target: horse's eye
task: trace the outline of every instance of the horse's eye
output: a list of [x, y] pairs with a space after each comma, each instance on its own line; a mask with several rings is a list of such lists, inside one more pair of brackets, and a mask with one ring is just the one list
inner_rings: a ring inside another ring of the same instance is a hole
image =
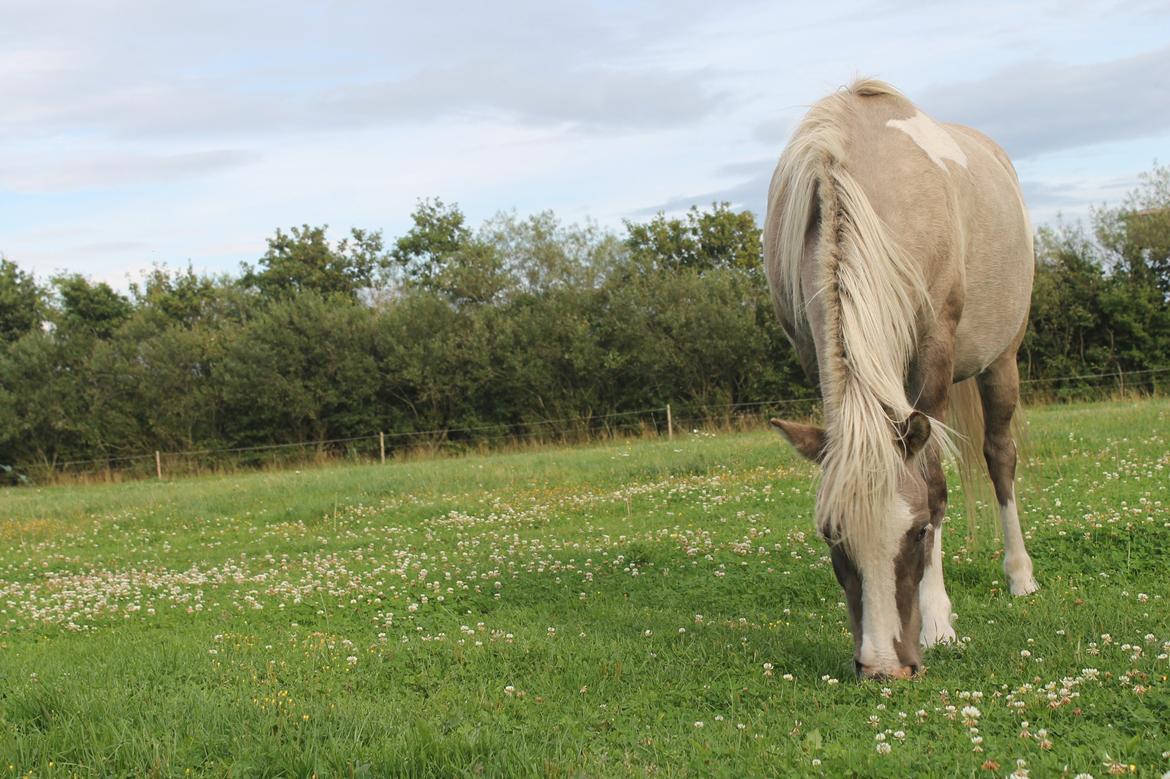
[[923, 526], [917, 533], [916, 540], [920, 542], [926, 538], [927, 534], [931, 527], [929, 523]]

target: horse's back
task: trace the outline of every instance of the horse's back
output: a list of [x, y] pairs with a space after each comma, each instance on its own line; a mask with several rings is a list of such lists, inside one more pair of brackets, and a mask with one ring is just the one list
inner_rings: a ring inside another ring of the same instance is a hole
[[[1017, 346], [1028, 312], [1034, 266], [1031, 231], [1014, 168], [1005, 152], [992, 140], [976, 130], [959, 125], [937, 123], [907, 99], [894, 93], [869, 96], [853, 94], [847, 164], [894, 238], [919, 263], [929, 288], [935, 318], [955, 317], [955, 380], [975, 374], [1006, 350]], [[926, 335], [938, 322], [926, 316], [920, 327]]]
[[952, 215], [953, 162], [946, 146], [950, 139], [942, 128], [923, 114], [906, 98], [898, 94], [852, 95], [846, 165], [867, 196], [872, 207], [899, 246], [918, 262], [929, 284], [936, 307], [945, 301], [944, 290], [961, 281], [961, 274], [943, 259], [955, 255], [960, 246], [961, 232]]

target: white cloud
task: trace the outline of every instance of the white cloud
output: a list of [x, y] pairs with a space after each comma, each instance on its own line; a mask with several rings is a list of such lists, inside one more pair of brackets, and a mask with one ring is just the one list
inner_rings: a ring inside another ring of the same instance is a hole
[[492, 115], [532, 124], [567, 122], [587, 128], [663, 127], [689, 122], [712, 111], [724, 97], [710, 85], [713, 69], [663, 64], [659, 43], [665, 34], [700, 22], [709, 9], [697, 3], [632, 5], [619, 15], [602, 8], [504, 0], [490, 5], [454, 3], [443, 12], [361, 3], [329, 6], [328, 12], [311, 3], [289, 3], [271, 7], [212, 2], [190, 6], [123, 1], [121, 9], [56, 2], [43, 3], [57, 11], [50, 16], [38, 4], [20, 3], [6, 13], [6, 31], [0, 31], [0, 100], [5, 106], [0, 123], [9, 133], [82, 132], [133, 138], [262, 135], [423, 122], [453, 115]]
[[401, 231], [417, 197], [436, 195], [461, 203], [472, 222], [513, 207], [524, 213], [552, 207], [565, 220], [591, 218], [620, 229], [621, 218], [725, 200], [761, 212], [775, 159], [807, 104], [859, 72], [889, 78], [941, 120], [969, 122], [1015, 151], [1035, 209], [1076, 208], [1112, 195], [1108, 183], [1146, 169], [1166, 126], [1164, 0], [1123, 0], [1104, 15], [1096, 5], [989, 1], [972, 6], [864, 0], [795, 5], [753, 0], [726, 3], [589, 0], [569, 3], [510, 0], [409, 5], [361, 0], [162, 3], [151, 0], [5, 0], [0, 35], [0, 249], [17, 262], [105, 275], [161, 261], [223, 271], [256, 258], [276, 226], [329, 223], [339, 234], [354, 226]]
[[83, 154], [23, 156], [13, 155], [7, 160], [0, 159], [0, 188], [26, 193], [60, 192], [83, 189], [120, 187], [160, 182], [172, 182], [179, 178], [209, 174], [250, 164], [258, 160], [259, 156], [253, 152], [233, 148], [173, 154], [149, 154], [118, 152], [92, 152]]
[[1015, 158], [1025, 158], [1048, 152], [1110, 141], [1143, 138], [1170, 130], [1170, 46], [1150, 52], [1089, 65], [1067, 65], [1048, 61], [1017, 64], [975, 81], [937, 86], [918, 96], [918, 103], [941, 120], [958, 122], [978, 128], [996, 140]]

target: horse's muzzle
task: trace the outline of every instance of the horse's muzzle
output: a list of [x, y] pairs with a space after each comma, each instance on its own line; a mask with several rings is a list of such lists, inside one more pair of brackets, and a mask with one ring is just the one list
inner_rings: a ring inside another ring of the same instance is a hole
[[918, 675], [918, 665], [909, 665], [888, 669], [879, 669], [863, 665], [855, 659], [855, 670], [859, 680], [887, 680], [891, 679], [904, 680], [909, 680]]

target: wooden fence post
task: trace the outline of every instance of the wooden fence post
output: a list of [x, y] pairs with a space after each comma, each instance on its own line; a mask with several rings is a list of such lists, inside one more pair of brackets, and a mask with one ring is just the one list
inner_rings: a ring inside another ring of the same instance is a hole
[[160, 451], [156, 449], [155, 453], [156, 469], [156, 474], [158, 479], [162, 481], [161, 456]]
[[673, 440], [673, 428], [671, 406], [668, 402], [666, 407], [666, 411], [668, 432], [668, 440]]
[[384, 432], [379, 432], [380, 458], [381, 464], [385, 464], [385, 441]]

